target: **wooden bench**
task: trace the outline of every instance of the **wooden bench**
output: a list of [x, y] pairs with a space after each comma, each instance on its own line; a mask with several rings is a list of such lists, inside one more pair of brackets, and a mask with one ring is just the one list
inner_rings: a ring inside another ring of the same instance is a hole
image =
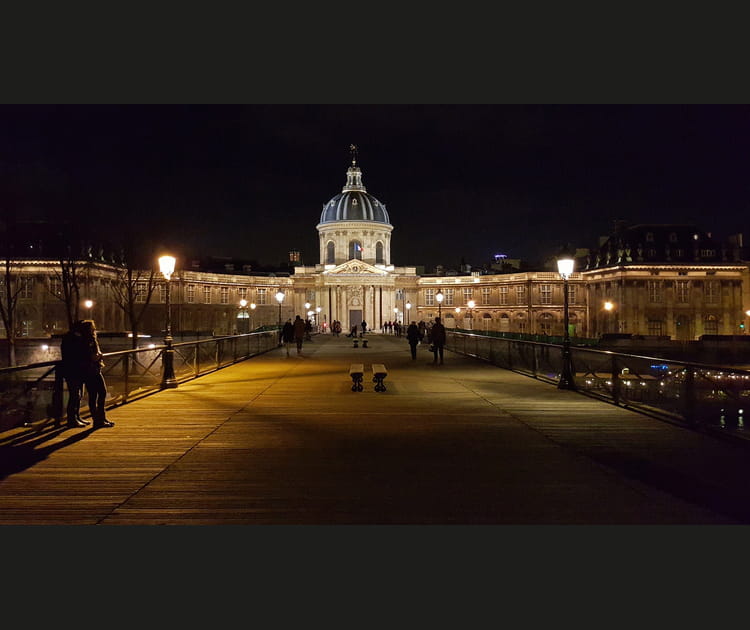
[[349, 373], [352, 380], [352, 391], [363, 391], [363, 377], [364, 371], [363, 364], [359, 363], [355, 363], [350, 365]]
[[353, 346], [354, 348], [358, 348], [359, 347], [358, 342], [359, 344], [359, 340], [356, 338], [354, 338], [353, 342]]
[[364, 338], [362, 340], [362, 347], [364, 348], [368, 348], [368, 340]]
[[373, 382], [375, 383], [374, 391], [386, 391], [386, 388], [384, 384], [384, 380], [388, 374], [386, 368], [384, 364], [377, 363], [372, 365]]

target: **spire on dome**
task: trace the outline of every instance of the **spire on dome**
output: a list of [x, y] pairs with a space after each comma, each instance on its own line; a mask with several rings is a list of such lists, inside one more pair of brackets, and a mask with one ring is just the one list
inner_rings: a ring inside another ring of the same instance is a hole
[[352, 166], [356, 166], [356, 162], [358, 151], [357, 146], [353, 144], [350, 144], [350, 151], [352, 159]]
[[366, 191], [366, 190], [362, 182], [362, 173], [360, 168], [356, 164], [358, 153], [358, 149], [356, 145], [350, 143], [350, 151], [352, 159], [352, 164], [347, 170], [347, 181], [345, 186], [343, 187], [342, 192], [359, 191]]

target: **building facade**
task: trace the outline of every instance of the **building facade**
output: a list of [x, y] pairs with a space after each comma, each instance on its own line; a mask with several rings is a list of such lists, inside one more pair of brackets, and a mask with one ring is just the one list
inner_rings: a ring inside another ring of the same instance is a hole
[[[556, 271], [540, 271], [444, 276], [419, 276], [415, 268], [394, 264], [392, 241], [394, 226], [385, 205], [366, 190], [361, 170], [353, 157], [342, 190], [323, 205], [317, 225], [320, 261], [313, 265], [299, 265], [288, 275], [205, 271], [178, 267], [170, 282], [172, 335], [195, 330], [222, 336], [276, 325], [298, 314], [325, 328], [334, 320], [340, 321], [344, 330], [365, 320], [370, 329], [380, 329], [385, 322], [431, 321], [440, 314], [448, 328], [539, 335], [563, 335], [563, 282]], [[643, 225], [619, 229], [585, 259], [579, 259], [568, 284], [570, 335], [592, 339], [613, 332], [691, 340], [706, 334], [743, 334], [748, 325], [748, 265], [742, 260], [741, 242], [728, 246], [715, 242], [709, 234], [691, 226]], [[12, 276], [19, 284], [16, 337], [42, 337], [64, 332], [68, 325], [61, 305], [59, 272], [51, 260], [17, 257], [11, 263]], [[89, 255], [76, 262], [83, 274], [81, 299], [92, 299], [93, 305], [80, 313], [96, 320], [100, 331], [126, 331], [128, 326], [123, 310], [116, 305], [114, 284], [121, 280], [117, 264]], [[166, 319], [166, 285], [162, 279], [152, 295], [141, 324], [141, 331], [158, 337]], [[135, 300], [145, 302], [148, 288], [145, 281]]]

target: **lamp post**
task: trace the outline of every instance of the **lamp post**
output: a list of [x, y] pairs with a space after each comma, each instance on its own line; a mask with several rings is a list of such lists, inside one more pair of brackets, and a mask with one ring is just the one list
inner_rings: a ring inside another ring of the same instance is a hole
[[438, 306], [439, 312], [438, 316], [442, 323], [441, 310], [441, 306], [444, 298], [444, 294], [439, 289], [435, 297], [438, 303]]
[[278, 346], [281, 347], [282, 345], [281, 333], [282, 327], [281, 311], [282, 303], [285, 298], [285, 294], [280, 290], [275, 294], [275, 298], [277, 301], [279, 306], [278, 315], [279, 340]]
[[411, 301], [407, 301], [405, 305], [406, 310], [407, 314], [407, 319], [409, 323], [411, 322], [410, 315], [410, 311], [412, 306], [410, 302]]
[[395, 322], [397, 322], [399, 321], [398, 312], [399, 314], [399, 309], [396, 307], [395, 306], [393, 310], [394, 312], [394, 318]]
[[320, 314], [322, 309], [319, 305], [315, 307], [316, 315], [316, 326], [319, 332], [320, 328]]
[[87, 310], [87, 319], [91, 319], [91, 316], [92, 310], [94, 303], [91, 299], [88, 299], [84, 301], [84, 306]]
[[604, 301], [603, 307], [608, 314], [606, 318], [605, 332], [615, 332], [610, 328], [612, 328], [611, 315], [608, 315], [614, 310], [614, 304], [611, 300]]
[[563, 254], [557, 261], [558, 267], [558, 271], [563, 280], [564, 304], [563, 316], [564, 332], [562, 355], [562, 366], [560, 378], [558, 385], [558, 389], [565, 389], [574, 390], [575, 386], [572, 371], [569, 330], [569, 310], [568, 279], [573, 273], [575, 261], [569, 254]]
[[242, 329], [242, 334], [246, 334], [248, 332], [248, 321], [247, 304], [247, 300], [243, 298], [239, 300], [240, 312], [238, 316], [243, 322]]
[[160, 270], [165, 279], [165, 302], [166, 310], [165, 339], [164, 339], [166, 347], [163, 353], [163, 376], [161, 384], [161, 388], [177, 388], [177, 382], [174, 371], [174, 351], [172, 345], [171, 322], [170, 281], [171, 276], [174, 271], [176, 259], [168, 255], [164, 255], [158, 259]]
[[250, 326], [250, 331], [254, 330], [254, 323], [252, 314], [256, 308], [256, 304], [254, 302], [250, 304], [251, 313]]
[[459, 315], [461, 311], [460, 307], [456, 307], [455, 310], [455, 317], [454, 326], [457, 330], [458, 328], [458, 315]]
[[473, 330], [473, 310], [475, 306], [475, 301], [472, 299], [467, 302], [467, 307], [469, 310], [469, 317], [471, 328], [469, 329]]

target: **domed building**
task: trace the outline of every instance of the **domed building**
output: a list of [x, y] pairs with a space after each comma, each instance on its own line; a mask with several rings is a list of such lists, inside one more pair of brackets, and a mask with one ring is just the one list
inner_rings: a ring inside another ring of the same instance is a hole
[[351, 164], [346, 171], [346, 181], [341, 191], [324, 204], [316, 227], [319, 237], [319, 262], [316, 266], [296, 267], [294, 274], [294, 304], [309, 303], [313, 309], [320, 307], [326, 322], [339, 320], [344, 331], [364, 320], [371, 326], [380, 326], [381, 322], [397, 319], [404, 320], [394, 309], [403, 308], [408, 292], [416, 296], [417, 278], [415, 267], [395, 267], [391, 259], [391, 235], [394, 229], [385, 204], [367, 191], [362, 179], [363, 175], [353, 151]]

